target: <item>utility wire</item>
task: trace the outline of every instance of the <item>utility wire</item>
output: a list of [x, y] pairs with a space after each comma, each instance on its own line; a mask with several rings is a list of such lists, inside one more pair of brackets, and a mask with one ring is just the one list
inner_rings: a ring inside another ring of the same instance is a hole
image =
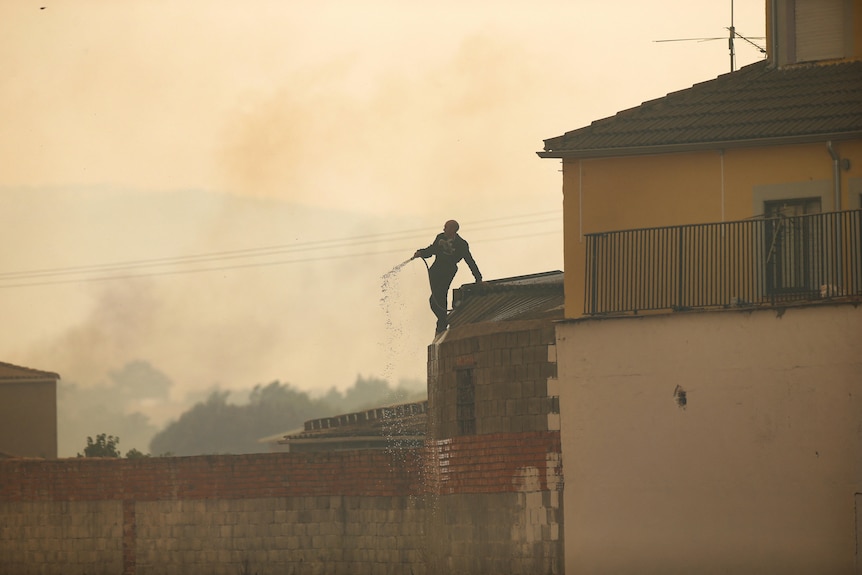
[[[201, 268], [145, 271], [120, 275], [88, 275], [108, 272], [144, 270], [154, 268], [212, 262], [242, 258], [255, 258], [320, 250], [326, 250], [391, 241], [405, 240], [418, 237], [419, 231], [426, 235], [431, 227], [379, 234], [371, 234], [326, 240], [319, 240], [289, 245], [281, 245], [197, 254], [193, 255], [135, 260], [103, 264], [0, 273], [0, 288], [27, 287], [35, 286], [185, 274], [282, 265], [387, 254], [406, 251], [402, 249], [393, 249], [381, 251], [316, 256], [307, 258], [273, 261], [258, 262]], [[554, 211], [486, 219], [467, 224], [472, 230], [484, 231], [519, 226], [524, 226], [559, 221], [559, 213]], [[491, 241], [504, 241], [560, 233], [561, 229], [478, 240], [473, 243], [483, 243]], [[69, 275], [82, 276], [69, 279], [44, 279]], [[3, 285], [3, 281], [16, 281], [25, 283], [12, 283]], [[25, 280], [43, 278], [37, 282]]]
[[[29, 287], [64, 284], [127, 279], [133, 279], [173, 275], [185, 275], [189, 274], [250, 268], [265, 267], [339, 259], [385, 255], [393, 253], [404, 253], [404, 249], [392, 249], [383, 251], [321, 256], [311, 258], [242, 264], [235, 265], [203, 268], [157, 271], [134, 274], [89, 277], [60, 280], [52, 280], [4, 285], [0, 284], [0, 289], [8, 288]], [[553, 234], [562, 233], [562, 230], [549, 231], [526, 234], [512, 235], [490, 239], [485, 241], [506, 241]]]
[[[141, 267], [149, 267], [267, 256], [307, 251], [321, 250], [416, 238], [419, 233], [427, 234], [431, 228], [418, 229], [378, 234], [369, 234], [349, 237], [252, 248], [168, 257], [121, 261], [113, 263], [41, 269], [0, 273], [0, 280], [86, 273], [87, 272], [113, 271]], [[475, 226], [476, 231], [506, 227], [526, 225], [551, 221], [547, 216], [557, 212], [540, 212], [538, 213], [481, 220], [475, 224], [499, 222], [516, 218], [534, 218], [530, 221], [514, 222], [489, 226]]]

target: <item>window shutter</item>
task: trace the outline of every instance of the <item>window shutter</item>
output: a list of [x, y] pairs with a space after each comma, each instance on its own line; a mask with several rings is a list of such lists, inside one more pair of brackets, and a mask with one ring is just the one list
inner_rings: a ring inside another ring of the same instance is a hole
[[844, 57], [844, 0], [796, 0], [795, 9], [796, 41], [796, 62], [806, 62]]

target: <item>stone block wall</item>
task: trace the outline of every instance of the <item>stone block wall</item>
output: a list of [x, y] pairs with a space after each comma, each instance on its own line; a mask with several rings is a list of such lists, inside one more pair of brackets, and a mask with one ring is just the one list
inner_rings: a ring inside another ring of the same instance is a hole
[[[429, 433], [436, 438], [454, 437], [464, 435], [559, 430], [559, 401], [552, 382], [556, 378], [555, 333], [554, 324], [547, 320], [529, 320], [463, 326], [450, 330], [440, 341], [428, 347]], [[472, 393], [474, 427], [470, 429], [464, 414], [465, 386], [470, 386]]]
[[183, 575], [192, 571], [215, 572], [217, 566], [232, 566], [228, 573], [237, 573], [244, 569], [254, 573], [386, 573], [417, 572], [423, 562], [424, 498], [402, 497], [319, 496], [142, 502], [136, 504], [136, 543], [135, 572], [142, 575], [152, 573]]
[[376, 450], [137, 459], [0, 460], [0, 574], [233, 575], [237, 573], [276, 574], [363, 574], [500, 573], [523, 574], [560, 572], [560, 449], [558, 432], [496, 434], [427, 442], [424, 447], [401, 450]]
[[233, 574], [247, 570], [253, 573], [398, 573], [423, 571], [424, 500], [421, 487], [419, 458], [377, 450], [371, 451], [137, 459], [73, 459], [48, 461], [15, 459], [0, 461], [0, 564], [1, 574], [168, 574]]
[[[0, 573], [7, 575], [22, 573], [40, 573], [45, 567], [56, 566], [52, 572], [81, 573], [111, 573], [118, 574], [123, 572], [123, 510], [121, 501], [57, 501], [44, 499], [32, 501], [0, 501]], [[9, 480], [4, 474], [3, 481]]]

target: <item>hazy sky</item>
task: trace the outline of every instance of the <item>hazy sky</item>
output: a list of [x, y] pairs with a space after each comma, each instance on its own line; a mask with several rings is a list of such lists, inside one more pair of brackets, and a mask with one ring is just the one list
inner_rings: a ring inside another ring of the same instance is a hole
[[[434, 335], [425, 268], [420, 261], [408, 263], [382, 290], [383, 275], [429, 243], [447, 218], [457, 219], [487, 280], [562, 268], [561, 176], [559, 162], [537, 158], [542, 140], [729, 71], [727, 40], [656, 43], [661, 39], [725, 37], [730, 23], [730, 0], [406, 1], [292, 1], [187, 0], [118, 2], [67, 0], [10, 0], [0, 3], [0, 277], [0, 360], [51, 371], [84, 387], [109, 384], [109, 374], [136, 360], [148, 361], [174, 382], [173, 399], [210, 387], [244, 388], [278, 379], [309, 391], [350, 387], [357, 375], [424, 379], [426, 348]], [[751, 37], [764, 35], [764, 0], [735, 1], [736, 31]], [[740, 40], [736, 43], [739, 67], [764, 57]], [[453, 286], [473, 281], [464, 265]]]

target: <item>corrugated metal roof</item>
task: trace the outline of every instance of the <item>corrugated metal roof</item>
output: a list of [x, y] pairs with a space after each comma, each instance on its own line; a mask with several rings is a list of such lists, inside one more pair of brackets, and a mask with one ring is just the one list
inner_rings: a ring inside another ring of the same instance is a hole
[[0, 362], [0, 383], [12, 380], [17, 381], [55, 379], [60, 379], [59, 375], [55, 373], [18, 366], [8, 363]]
[[775, 68], [763, 61], [618, 113], [614, 116], [595, 121], [590, 125], [547, 140], [540, 156], [549, 158], [609, 156], [640, 152], [643, 147], [700, 147], [711, 144], [729, 144], [768, 140], [855, 137], [862, 136], [862, 61]]
[[391, 437], [424, 436], [427, 418], [427, 400], [423, 401], [387, 406], [362, 411], [306, 421], [302, 431], [286, 435], [281, 443], [289, 443], [294, 440], [322, 439], [340, 437]]
[[453, 292], [453, 310], [449, 316], [450, 328], [474, 323], [540, 319], [562, 319], [564, 302], [563, 283], [563, 271], [554, 271], [489, 281], [486, 288], [482, 288], [475, 284], [466, 284]]

